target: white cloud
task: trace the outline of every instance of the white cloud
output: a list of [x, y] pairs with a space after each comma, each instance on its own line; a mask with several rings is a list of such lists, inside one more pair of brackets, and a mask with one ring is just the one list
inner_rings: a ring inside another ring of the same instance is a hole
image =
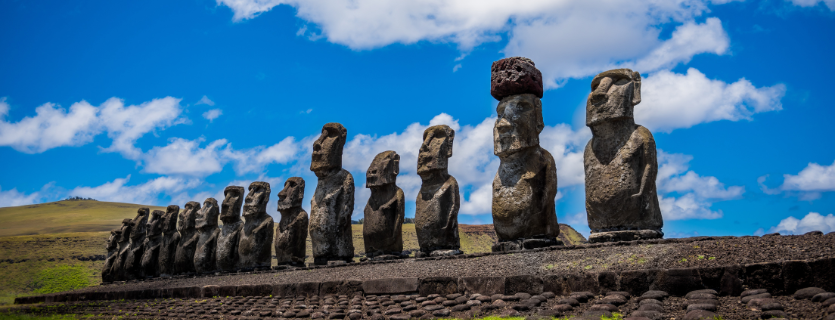
[[812, 7], [816, 6], [820, 3], [826, 5], [830, 11], [835, 11], [835, 0], [786, 0], [797, 6], [804, 7]]
[[28, 205], [38, 203], [41, 198], [40, 192], [34, 192], [28, 195], [24, 193], [18, 192], [16, 188], [11, 188], [13, 189], [3, 191], [1, 186], [0, 189], [0, 207], [7, 207]]
[[203, 117], [211, 122], [215, 119], [222, 115], [222, 110], [220, 109], [212, 109], [207, 111], [202, 114]]
[[206, 96], [205, 95], [194, 105], [200, 105], [204, 104], [210, 106], [214, 106], [215, 104], [215, 102], [210, 99]]
[[221, 155], [221, 149], [229, 146], [226, 140], [222, 139], [211, 142], [205, 147], [201, 148], [200, 145], [205, 139], [189, 140], [178, 138], [173, 138], [169, 140], [169, 144], [163, 147], [155, 147], [142, 155], [145, 172], [163, 174], [174, 174], [198, 176], [204, 176], [221, 171], [226, 161]]
[[119, 202], [151, 205], [159, 203], [158, 199], [160, 195], [166, 195], [173, 196], [185, 192], [198, 186], [202, 183], [199, 179], [190, 179], [174, 177], [159, 177], [141, 184], [130, 186], [126, 185], [129, 181], [131, 176], [129, 175], [125, 178], [118, 178], [111, 182], [108, 182], [96, 187], [77, 187], [69, 192], [69, 196], [77, 196], [94, 198], [100, 201]]
[[780, 222], [777, 226], [770, 228], [769, 233], [778, 232], [782, 234], [803, 234], [812, 231], [821, 231], [826, 233], [835, 231], [835, 215], [831, 214], [824, 216], [816, 212], [810, 212], [800, 220], [792, 216], [782, 220]]
[[719, 19], [715, 18], [708, 18], [702, 25], [690, 21], [676, 28], [670, 39], [662, 43], [646, 56], [633, 63], [628, 63], [624, 66], [646, 73], [665, 68], [671, 68], [680, 63], [688, 63], [693, 56], [702, 53], [712, 53], [718, 55], [725, 54], [730, 44], [730, 40]]
[[823, 166], [816, 163], [810, 163], [796, 175], [785, 174], [783, 183], [780, 188], [783, 190], [815, 192], [835, 191], [835, 161], [833, 164], [828, 166]]
[[781, 100], [785, 92], [785, 85], [779, 84], [769, 87], [756, 88], [744, 78], [730, 84], [717, 80], [711, 80], [696, 69], [690, 68], [685, 75], [663, 70], [648, 76], [642, 82], [642, 102], [635, 107], [636, 122], [654, 131], [669, 132], [678, 128], [688, 128], [697, 124], [722, 120], [736, 121], [741, 120], [749, 120], [754, 113], [782, 110]]
[[[734, 186], [726, 187], [716, 177], [703, 177], [689, 169], [689, 163], [693, 157], [688, 155], [678, 154], [670, 154], [658, 149], [658, 157], [659, 169], [656, 182], [662, 214], [665, 220], [708, 219], [720, 219], [723, 215], [722, 210], [714, 211], [710, 209], [714, 202], [740, 198], [745, 191], [743, 186]], [[680, 194], [676, 198], [673, 193]]]
[[157, 99], [137, 105], [125, 106], [123, 101], [117, 98], [110, 98], [100, 106], [100, 119], [110, 138], [113, 139], [111, 146], [105, 149], [106, 152], [118, 152], [128, 159], [136, 159], [141, 155], [141, 151], [134, 146], [137, 139], [158, 128], [163, 129], [183, 122], [177, 118], [183, 110], [178, 103], [182, 100], [169, 97]]
[[286, 137], [278, 143], [272, 146], [266, 147], [261, 146], [242, 151], [234, 151], [230, 147], [225, 149], [221, 156], [235, 162], [235, 169], [237, 174], [242, 174], [262, 171], [266, 165], [273, 163], [284, 164], [291, 162], [298, 159], [302, 153], [302, 146], [296, 142], [294, 137]]

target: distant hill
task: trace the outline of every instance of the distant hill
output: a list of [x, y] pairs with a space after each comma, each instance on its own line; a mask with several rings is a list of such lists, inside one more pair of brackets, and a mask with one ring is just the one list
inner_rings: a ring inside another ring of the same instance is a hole
[[136, 204], [108, 202], [89, 200], [70, 200], [23, 206], [0, 208], [0, 237], [11, 236], [48, 234], [74, 232], [92, 232], [109, 231], [118, 227], [122, 219], [135, 217], [138, 207], [148, 207], [152, 210], [165, 210], [165, 207], [159, 207]]

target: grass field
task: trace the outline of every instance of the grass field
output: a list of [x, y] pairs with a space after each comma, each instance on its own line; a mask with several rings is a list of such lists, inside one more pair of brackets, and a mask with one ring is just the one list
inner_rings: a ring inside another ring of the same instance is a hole
[[135, 204], [104, 202], [89, 200], [74, 200], [72, 201], [61, 201], [32, 205], [0, 208], [0, 237], [24, 235], [50, 234], [76, 232], [92, 232], [109, 231], [118, 227], [124, 218], [135, 218], [138, 207], [148, 207], [152, 210], [165, 210], [164, 207], [147, 206]]

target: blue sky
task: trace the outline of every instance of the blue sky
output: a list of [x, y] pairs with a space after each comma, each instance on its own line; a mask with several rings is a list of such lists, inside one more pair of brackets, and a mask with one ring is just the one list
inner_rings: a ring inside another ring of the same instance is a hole
[[[447, 124], [457, 130], [450, 172], [460, 182], [462, 193], [461, 223], [491, 223], [489, 186], [499, 162], [492, 152], [492, 130], [497, 102], [489, 94], [490, 63], [507, 56], [529, 56], [542, 71], [546, 85], [542, 108], [546, 126], [540, 143], [556, 157], [559, 183], [557, 218], [588, 235], [584, 204], [582, 152], [591, 135], [584, 123], [584, 108], [592, 77], [602, 71], [626, 66], [643, 74], [643, 101], [635, 109], [636, 122], [652, 130], [659, 150], [658, 186], [667, 236], [763, 234], [768, 232], [801, 233], [812, 230], [835, 231], [835, 157], [831, 78], [835, 71], [835, 0], [738, 1], [718, 0], [558, 1], [362, 1], [196, 0], [188, 1], [4, 1], [0, 3], [0, 156], [4, 169], [0, 179], [0, 206], [16, 206], [82, 196], [100, 200], [163, 205], [222, 198], [223, 187], [263, 180], [274, 185], [268, 212], [276, 217], [275, 198], [286, 178], [299, 175], [307, 181], [307, 200], [315, 188], [315, 177], [309, 170], [310, 148], [325, 122], [341, 122], [349, 131], [343, 164], [357, 180], [354, 219], [359, 219], [370, 192], [364, 186], [364, 173], [376, 153], [395, 149], [402, 157], [398, 184], [413, 200], [421, 182], [415, 172], [421, 133], [428, 125]], [[406, 216], [414, 216], [414, 200], [408, 201]]]

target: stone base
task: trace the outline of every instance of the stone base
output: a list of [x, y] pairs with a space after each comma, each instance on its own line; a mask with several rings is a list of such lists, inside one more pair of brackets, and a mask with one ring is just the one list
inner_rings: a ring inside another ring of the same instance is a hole
[[347, 263], [353, 262], [353, 256], [349, 256], [351, 257], [322, 257], [314, 258], [314, 265], [328, 265], [335, 261], [341, 261]]
[[663, 238], [664, 233], [659, 230], [624, 230], [622, 231], [613, 231], [592, 233], [588, 240], [591, 243], [613, 242], [638, 240], [657, 239]]
[[492, 246], [492, 252], [502, 252], [524, 250], [529, 250], [539, 248], [561, 245], [564, 245], [561, 240], [554, 238], [533, 238], [529, 239], [521, 239], [506, 241], [501, 241]]
[[428, 255], [432, 257], [447, 256], [451, 256], [456, 255], [463, 254], [463, 252], [459, 250], [455, 249], [448, 249], [444, 250], [437, 250], [433, 251]]

